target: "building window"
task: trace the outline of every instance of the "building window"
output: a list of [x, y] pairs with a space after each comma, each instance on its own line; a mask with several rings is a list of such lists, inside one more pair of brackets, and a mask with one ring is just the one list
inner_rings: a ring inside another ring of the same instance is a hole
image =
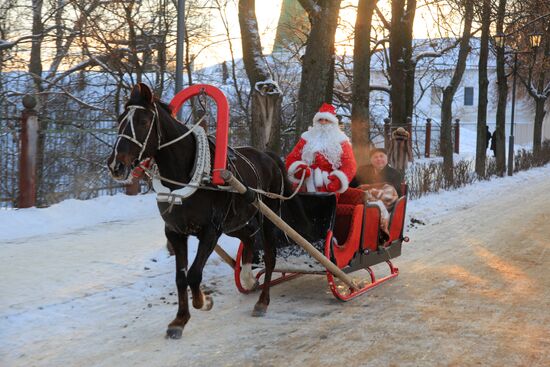
[[438, 86], [432, 86], [431, 89], [431, 105], [441, 105], [443, 94], [443, 88]]
[[475, 104], [473, 103], [474, 97], [474, 88], [472, 87], [465, 87], [464, 90], [464, 105], [467, 106], [472, 106]]

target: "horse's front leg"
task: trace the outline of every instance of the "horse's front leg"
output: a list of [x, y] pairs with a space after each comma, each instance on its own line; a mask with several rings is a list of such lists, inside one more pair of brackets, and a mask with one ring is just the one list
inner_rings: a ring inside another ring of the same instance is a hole
[[272, 274], [275, 267], [276, 257], [276, 243], [277, 229], [272, 223], [266, 220], [264, 221], [262, 231], [259, 232], [263, 234], [264, 256], [265, 269], [264, 280], [264, 284], [259, 299], [255, 305], [251, 316], [264, 316], [270, 302], [270, 297], [269, 293]]
[[199, 236], [199, 242], [196, 257], [187, 275], [188, 283], [192, 293], [192, 303], [194, 308], [206, 311], [210, 310], [213, 306], [213, 298], [209, 295], [205, 295], [200, 288], [202, 280], [203, 269], [207, 260], [213, 251], [220, 235], [220, 234], [211, 228], [209, 228], [202, 231], [202, 232]]
[[172, 245], [176, 260], [176, 282], [178, 297], [178, 309], [176, 317], [168, 326], [166, 338], [177, 339], [181, 338], [183, 330], [190, 317], [188, 302], [187, 285], [188, 287], [187, 274], [187, 267], [188, 263], [187, 254], [187, 244], [188, 236], [172, 232], [166, 229], [165, 232], [168, 240]]

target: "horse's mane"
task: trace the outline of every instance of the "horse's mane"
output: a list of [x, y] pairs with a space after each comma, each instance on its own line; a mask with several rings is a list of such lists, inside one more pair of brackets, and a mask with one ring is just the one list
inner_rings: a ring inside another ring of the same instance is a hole
[[155, 101], [157, 105], [167, 112], [168, 114], [172, 115], [172, 110], [170, 106], [166, 103], [162, 101], [156, 97], [155, 96]]

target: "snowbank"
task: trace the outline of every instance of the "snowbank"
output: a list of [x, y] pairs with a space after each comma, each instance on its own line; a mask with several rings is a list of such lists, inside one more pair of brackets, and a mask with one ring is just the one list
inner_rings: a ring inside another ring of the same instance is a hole
[[69, 199], [47, 208], [9, 209], [0, 211], [0, 241], [7, 241], [25, 237], [68, 232], [96, 225], [102, 223], [117, 221], [129, 221], [158, 215], [155, 194], [132, 196], [120, 194], [113, 196], [104, 196], [89, 200], [81, 200]]

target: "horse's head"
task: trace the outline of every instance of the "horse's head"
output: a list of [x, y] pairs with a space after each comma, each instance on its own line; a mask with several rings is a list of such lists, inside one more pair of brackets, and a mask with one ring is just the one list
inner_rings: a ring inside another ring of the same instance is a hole
[[156, 107], [153, 94], [150, 88], [146, 85], [142, 83], [138, 83], [133, 88], [129, 99], [125, 106], [125, 111], [118, 117], [118, 135], [111, 154], [107, 161], [108, 167], [113, 178], [117, 180], [123, 180], [127, 179], [130, 172], [134, 168], [144, 159], [153, 156], [158, 148], [160, 139], [158, 126], [158, 111]]

